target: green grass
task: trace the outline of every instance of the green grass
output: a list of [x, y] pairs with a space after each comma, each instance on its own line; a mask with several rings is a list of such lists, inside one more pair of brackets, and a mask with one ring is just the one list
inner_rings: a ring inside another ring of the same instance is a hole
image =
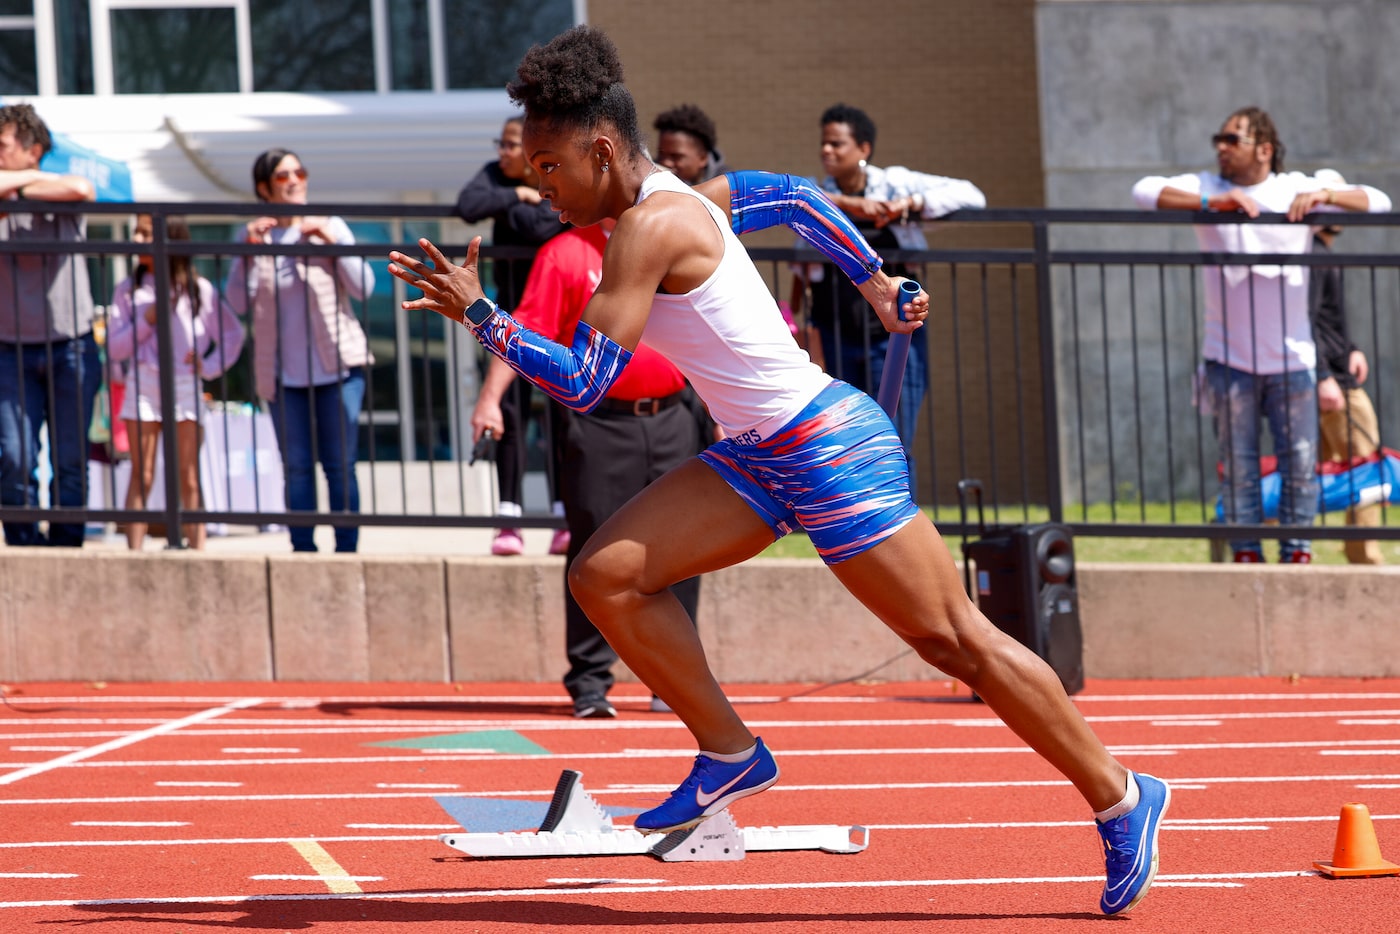
[[[1092, 537], [1075, 537], [1075, 555], [1078, 560], [1087, 563], [1210, 563], [1210, 541], [1202, 538]], [[1138, 523], [1169, 524], [1173, 522], [1170, 505], [1148, 503], [1145, 508], [1135, 502], [1127, 504], [1098, 504], [1083, 510], [1078, 507], [1067, 508], [1066, 517], [1070, 522], [1111, 523], [1130, 525]], [[794, 533], [775, 543], [763, 552], [760, 557], [791, 558], [816, 558], [816, 552], [805, 534]], [[1043, 507], [1032, 506], [1024, 510], [1019, 506], [1002, 508], [999, 518], [989, 510], [984, 511], [987, 524], [1016, 525], [1048, 521], [1048, 511]], [[1346, 565], [1341, 541], [1317, 539], [1313, 542], [1314, 564]], [[1175, 522], [1186, 524], [1197, 524], [1202, 514], [1200, 503], [1177, 502]], [[936, 522], [956, 523], [961, 520], [957, 507], [941, 507], [937, 512], [926, 506], [924, 510]], [[1382, 541], [1381, 551], [1388, 563], [1400, 563], [1400, 542]], [[955, 557], [960, 556], [961, 538], [949, 535], [947, 543]], [[1388, 525], [1400, 525], [1400, 508], [1387, 510]], [[1273, 561], [1277, 554], [1277, 544], [1268, 540], [1264, 545], [1266, 555]], [[1329, 526], [1340, 524], [1339, 514], [1327, 516]], [[975, 521], [975, 513], [969, 512], [969, 521]]]

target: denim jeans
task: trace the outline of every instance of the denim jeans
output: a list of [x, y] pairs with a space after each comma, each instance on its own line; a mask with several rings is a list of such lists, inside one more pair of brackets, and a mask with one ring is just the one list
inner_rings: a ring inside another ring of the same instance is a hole
[[[883, 376], [889, 337], [871, 342], [868, 358], [864, 341], [858, 337], [842, 343], [838, 351], [834, 337], [823, 331], [822, 336], [828, 372], [872, 396], [877, 396]], [[928, 386], [928, 351], [927, 338], [922, 329], [913, 333], [902, 381], [898, 406], [893, 420], [909, 461], [911, 489], [914, 484], [915, 473], [912, 447], [917, 431], [919, 414]]]
[[[94, 398], [102, 378], [96, 342], [91, 335], [45, 344], [0, 343], [0, 503], [9, 506], [38, 506], [38, 462], [40, 427], [47, 424], [52, 472], [50, 505], [80, 508], [86, 506], [88, 433]], [[84, 539], [84, 523], [51, 523], [47, 540], [40, 534], [37, 522], [4, 522], [4, 535], [7, 545], [44, 545], [81, 547]]]
[[[360, 504], [355, 468], [358, 439], [358, 419], [365, 392], [364, 368], [354, 368], [342, 382], [313, 387], [279, 387], [271, 411], [281, 450], [286, 486], [286, 503], [288, 511], [314, 511], [318, 508], [314, 465], [319, 461], [326, 480], [329, 511], [358, 513]], [[289, 523], [293, 551], [316, 551], [314, 525]], [[358, 526], [333, 523], [336, 552], [355, 552], [358, 544]]]
[[[1207, 384], [1211, 399], [1224, 474], [1222, 492], [1226, 523], [1263, 524], [1263, 508], [1260, 484], [1260, 418], [1267, 420], [1273, 440], [1281, 482], [1278, 517], [1281, 526], [1312, 526], [1318, 509], [1319, 483], [1316, 472], [1319, 431], [1315, 375], [1311, 370], [1276, 374], [1253, 374], [1208, 361], [1206, 365]], [[1285, 538], [1280, 541], [1280, 560], [1287, 561], [1295, 552], [1310, 553], [1310, 540], [1303, 538]], [[1262, 550], [1258, 539], [1231, 540], [1233, 552]]]

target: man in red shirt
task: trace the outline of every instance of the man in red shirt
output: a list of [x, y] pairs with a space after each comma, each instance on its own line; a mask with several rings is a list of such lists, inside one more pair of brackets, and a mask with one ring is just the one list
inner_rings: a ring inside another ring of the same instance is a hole
[[[575, 601], [567, 586], [568, 568], [593, 532], [635, 494], [675, 466], [698, 453], [705, 443], [684, 376], [664, 356], [642, 343], [599, 407], [586, 414], [561, 409], [567, 416], [560, 491], [571, 540], [565, 563], [566, 651], [571, 666], [562, 681], [573, 699], [575, 718], [615, 717], [617, 713], [605, 696], [615, 681], [611, 669], [618, 656]], [[602, 276], [602, 253], [615, 221], [609, 219], [593, 226], [569, 229], [543, 244], [536, 256], [521, 301], [513, 315], [521, 324], [551, 339], [568, 343]], [[506, 364], [493, 356], [471, 418], [475, 438], [488, 429], [498, 434], [503, 428], [500, 401], [517, 374]], [[694, 622], [698, 606], [699, 578], [695, 576], [670, 588]], [[653, 697], [652, 710], [665, 711], [665, 705]]]

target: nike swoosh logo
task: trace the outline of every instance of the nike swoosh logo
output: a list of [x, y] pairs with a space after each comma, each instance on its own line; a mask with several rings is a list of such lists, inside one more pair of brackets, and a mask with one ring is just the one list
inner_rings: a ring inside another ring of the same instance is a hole
[[742, 773], [712, 792], [707, 792], [702, 788], [697, 788], [696, 795], [696, 802], [704, 809], [717, 800], [738, 783], [757, 766], [759, 760], [755, 759]]

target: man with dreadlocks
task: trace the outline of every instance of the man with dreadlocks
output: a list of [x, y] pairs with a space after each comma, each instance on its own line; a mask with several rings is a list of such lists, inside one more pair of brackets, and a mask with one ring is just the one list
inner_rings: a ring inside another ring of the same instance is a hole
[[772, 295], [735, 234], [783, 222], [816, 244], [856, 282], [889, 330], [909, 334], [928, 317], [927, 293], [896, 309], [899, 285], [847, 218], [812, 184], [798, 177], [749, 172], [724, 175], [693, 189], [649, 160], [616, 50], [604, 33], [579, 26], [528, 52], [507, 91], [525, 110], [524, 151], [540, 177], [540, 193], [566, 221], [580, 227], [617, 220], [602, 257], [602, 277], [568, 344], [550, 341], [524, 328], [485, 298], [478, 276], [476, 240], [457, 267], [429, 240], [418, 241], [429, 262], [391, 252], [391, 273], [424, 293], [404, 309], [428, 308], [468, 327], [487, 348], [564, 404], [584, 412], [599, 404], [642, 340], [667, 356], [690, 380], [727, 437], [645, 487], [592, 535], [569, 569], [570, 591], [632, 671], [670, 706], [693, 734], [700, 750], [690, 774], [665, 802], [635, 818], [638, 831], [661, 833], [687, 827], [778, 781], [775, 759], [739, 717], [710, 671], [695, 629], [668, 587], [680, 580], [745, 561], [799, 525], [842, 584], [935, 668], [963, 680], [1022, 738], [1070, 780], [1099, 818], [1109, 876], [1100, 906], [1109, 915], [1127, 911], [1146, 893], [1157, 867], [1156, 836], [1171, 794], [1164, 782], [1124, 769], [1095, 736], [1045, 662], [991, 624], [967, 598], [945, 542], [911, 498], [907, 460], [894, 426], [873, 399], [821, 371], [793, 341]]
[[[1317, 358], [1309, 314], [1309, 275], [1305, 265], [1202, 266], [1205, 305], [1202, 392], [1214, 419], [1223, 467], [1222, 496], [1226, 523], [1261, 525], [1264, 519], [1260, 483], [1260, 418], [1268, 419], [1282, 485], [1278, 513], [1280, 526], [1312, 526], [1318, 507], [1317, 453], [1319, 432], [1315, 370]], [[1202, 251], [1231, 253], [1302, 254], [1311, 251], [1311, 227], [1297, 222], [1313, 211], [1389, 212], [1391, 201], [1384, 193], [1365, 185], [1337, 186], [1298, 172], [1284, 173], [1284, 147], [1270, 115], [1256, 107], [1245, 107], [1230, 115], [1212, 139], [1219, 171], [1140, 179], [1132, 193], [1139, 208], [1231, 212], [1254, 218], [1261, 213], [1285, 213], [1292, 224], [1202, 224], [1195, 228]], [[1311, 542], [1304, 537], [1288, 537], [1280, 541], [1280, 562], [1311, 563]], [[1261, 540], [1253, 537], [1230, 541], [1235, 562], [1262, 562]]]

